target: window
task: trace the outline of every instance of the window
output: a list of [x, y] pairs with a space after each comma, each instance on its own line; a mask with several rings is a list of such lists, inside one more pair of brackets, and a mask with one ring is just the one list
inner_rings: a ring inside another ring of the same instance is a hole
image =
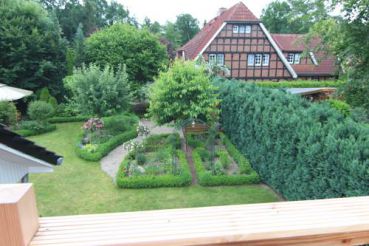
[[248, 66], [267, 66], [269, 65], [270, 55], [268, 54], [249, 54], [248, 57]]
[[224, 54], [217, 54], [216, 62], [218, 66], [219, 65], [223, 66], [224, 64]]
[[299, 53], [295, 53], [294, 56], [294, 64], [300, 64], [300, 54]]
[[300, 64], [301, 56], [301, 54], [299, 53], [288, 53], [287, 57], [287, 61], [291, 64]]
[[233, 33], [239, 33], [239, 26], [238, 25], [234, 25], [233, 28]]
[[268, 66], [269, 64], [269, 54], [263, 54], [262, 61], [262, 65], [264, 66]]
[[215, 64], [223, 66], [224, 64], [224, 54], [209, 54], [209, 63], [215, 65]]
[[248, 57], [248, 64], [249, 66], [253, 66], [254, 65], [254, 61], [255, 55], [253, 54], [249, 54]]
[[292, 53], [288, 53], [287, 60], [290, 64], [294, 64], [294, 54]]
[[245, 33], [251, 33], [251, 26], [247, 25], [249, 26], [245, 26]]
[[262, 54], [255, 54], [255, 66], [261, 66], [262, 64]]
[[239, 25], [241, 26], [236, 25], [234, 26], [233, 27], [233, 33], [251, 33], [251, 26], [249, 25]]
[[212, 64], [216, 64], [216, 55], [214, 54], [209, 54], [209, 63]]

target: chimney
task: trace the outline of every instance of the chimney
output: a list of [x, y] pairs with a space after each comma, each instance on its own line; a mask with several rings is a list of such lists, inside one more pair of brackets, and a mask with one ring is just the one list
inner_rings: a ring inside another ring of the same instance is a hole
[[219, 16], [228, 9], [226, 8], [223, 7], [219, 8], [218, 12], [218, 16]]

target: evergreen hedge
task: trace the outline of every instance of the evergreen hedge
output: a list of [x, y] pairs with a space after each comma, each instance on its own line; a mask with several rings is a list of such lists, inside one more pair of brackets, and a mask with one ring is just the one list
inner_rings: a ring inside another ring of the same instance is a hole
[[298, 96], [291, 95], [282, 91], [257, 87], [253, 84], [247, 84], [234, 81], [222, 81], [219, 91], [222, 100], [221, 109], [221, 121], [223, 129], [227, 135], [243, 154], [248, 156], [251, 162], [263, 180], [290, 200], [327, 198], [363, 195], [369, 195], [369, 129], [361, 124], [353, 122], [350, 117], [345, 117], [327, 104], [313, 104]]
[[79, 115], [77, 116], [56, 116], [49, 119], [49, 122], [52, 123], [59, 123], [76, 122], [80, 122], [88, 120], [92, 116], [85, 116]]
[[146, 175], [129, 177], [125, 176], [124, 169], [126, 169], [128, 164], [128, 159], [125, 159], [122, 163], [117, 174], [116, 183], [119, 188], [147, 188], [170, 187], [175, 187], [188, 186], [191, 184], [192, 178], [188, 164], [185, 155], [183, 151], [178, 150], [177, 152], [179, 160], [179, 164], [181, 169], [180, 175], [167, 174], [158, 176], [150, 175]]
[[296, 80], [292, 81], [278, 81], [280, 82], [265, 81], [253, 82], [260, 87], [277, 88], [312, 88], [329, 87], [333, 87], [337, 88], [342, 86], [346, 84], [346, 82], [341, 80], [327, 80], [323, 81], [313, 80]]

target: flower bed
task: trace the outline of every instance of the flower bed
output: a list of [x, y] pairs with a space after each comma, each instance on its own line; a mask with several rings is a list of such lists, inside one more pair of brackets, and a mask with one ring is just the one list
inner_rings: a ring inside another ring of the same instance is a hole
[[147, 138], [141, 146], [133, 143], [130, 145], [133, 149], [127, 157], [123, 161], [118, 172], [116, 182], [118, 187], [123, 188], [146, 188], [169, 187], [177, 187], [190, 185], [192, 179], [188, 165], [185, 156], [184, 152], [180, 150], [180, 140], [178, 134], [163, 134], [159, 135], [154, 135]]
[[136, 130], [138, 122], [138, 118], [136, 116], [129, 114], [125, 114], [123, 115], [119, 115], [108, 117], [102, 118], [100, 123], [99, 119], [91, 119], [84, 124], [84, 133], [80, 137], [80, 141], [76, 148], [76, 152], [79, 157], [85, 160], [92, 161], [98, 161], [108, 154], [112, 150], [122, 144], [137, 136], [137, 132]]
[[220, 138], [215, 141], [213, 162], [211, 159], [212, 152], [208, 150], [203, 143], [204, 141], [193, 139], [196, 138], [201, 138], [201, 136], [192, 136], [188, 139], [189, 145], [193, 145], [196, 147], [193, 151], [193, 159], [198, 179], [199, 184], [205, 186], [234, 185], [253, 184], [261, 182], [258, 175], [252, 168], [249, 162], [236, 148], [224, 134], [220, 134]]

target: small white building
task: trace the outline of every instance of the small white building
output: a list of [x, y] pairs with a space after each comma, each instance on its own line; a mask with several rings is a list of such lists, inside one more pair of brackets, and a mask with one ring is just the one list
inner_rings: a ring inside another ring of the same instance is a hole
[[28, 173], [45, 173], [52, 172], [55, 165], [61, 165], [63, 158], [49, 151], [44, 148], [39, 146], [6, 128], [6, 126], [0, 124], [0, 184], [13, 183], [28, 182]]

